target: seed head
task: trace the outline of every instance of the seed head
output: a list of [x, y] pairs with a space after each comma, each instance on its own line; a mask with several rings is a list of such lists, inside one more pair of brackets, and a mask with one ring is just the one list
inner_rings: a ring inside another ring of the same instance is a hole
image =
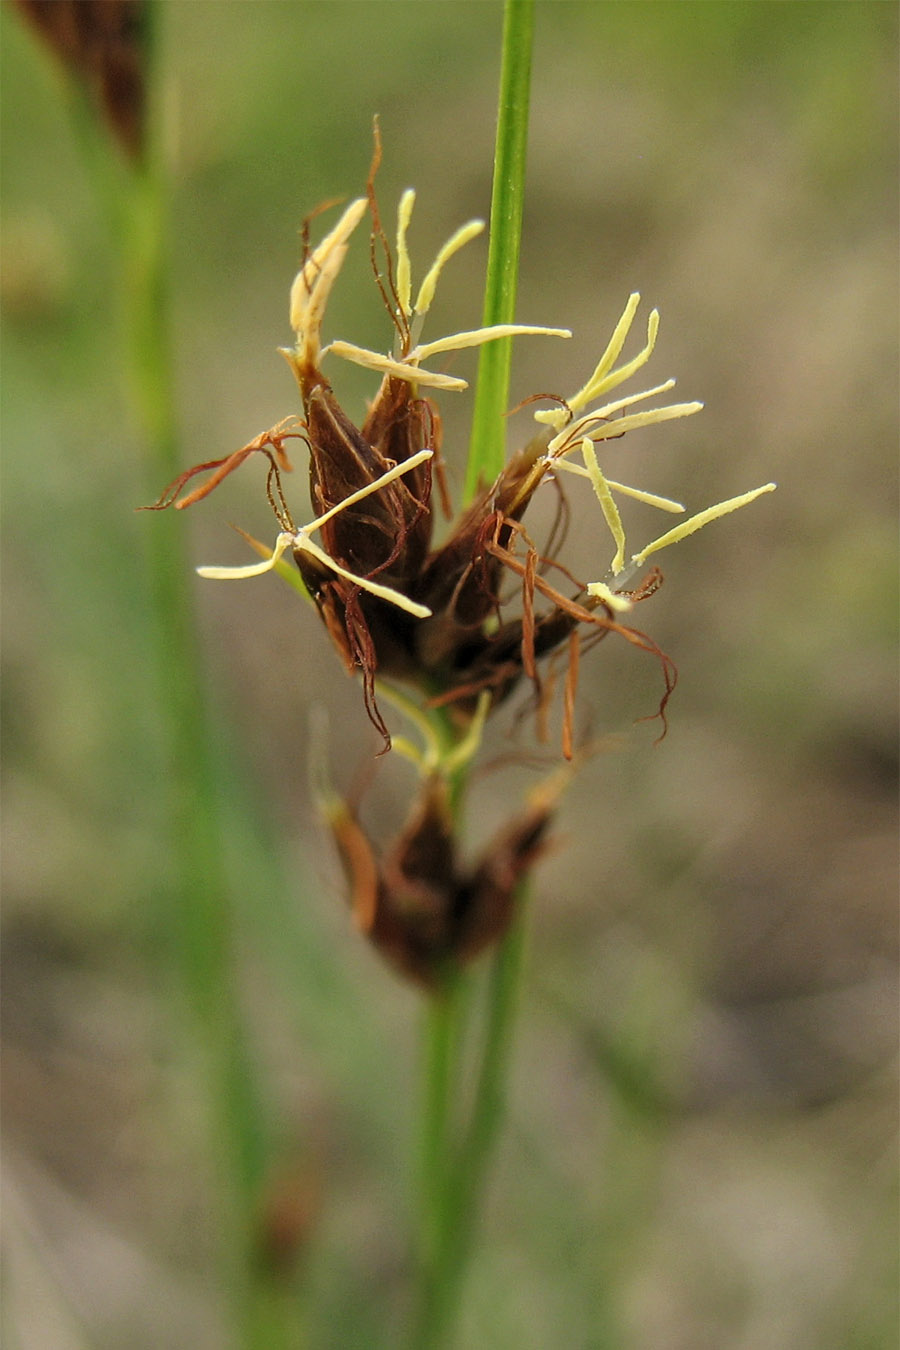
[[[429, 267], [414, 299], [408, 236], [416, 196], [410, 188], [400, 197], [394, 254], [380, 223], [373, 181], [378, 151], [366, 195], [352, 202], [317, 246], [309, 245], [291, 288], [289, 312], [295, 343], [283, 351], [299, 386], [304, 415], [279, 424], [227, 458], [197, 466], [179, 477], [155, 505], [180, 507], [199, 500], [255, 451], [269, 458], [267, 491], [281, 530], [264, 562], [236, 568], [199, 568], [206, 578], [252, 577], [272, 568], [289, 552], [347, 670], [361, 672], [366, 706], [388, 749], [391, 739], [377, 703], [376, 680], [394, 679], [413, 685], [430, 705], [450, 708], [461, 727], [471, 721], [483, 692], [495, 708], [526, 678], [542, 710], [550, 683], [541, 679], [541, 663], [559, 653], [568, 663], [565, 748], [570, 753], [578, 658], [583, 647], [613, 632], [658, 658], [665, 677], [660, 716], [676, 679], [673, 664], [646, 635], [622, 622], [635, 603], [658, 589], [658, 571], [629, 588], [632, 578], [651, 555], [775, 487], [772, 483], [697, 513], [629, 556], [617, 498], [629, 498], [669, 513], [684, 513], [683, 504], [607, 477], [597, 448], [650, 425], [694, 415], [703, 405], [695, 401], [642, 406], [673, 388], [673, 378], [639, 392], [608, 398], [650, 360], [658, 336], [659, 313], [650, 311], [643, 348], [620, 363], [641, 298], [632, 294], [588, 380], [575, 393], [535, 412], [538, 431], [434, 544], [436, 490], [446, 506], [447, 493], [441, 458], [441, 424], [433, 395], [465, 389], [466, 380], [430, 367], [434, 357], [512, 335], [570, 336], [568, 329], [504, 324], [422, 342], [422, 331], [444, 268], [461, 248], [483, 229], [472, 220], [452, 234]], [[559, 538], [540, 550], [523, 521], [537, 490], [574, 478], [587, 479], [613, 541], [612, 557], [595, 581], [580, 580], [561, 562]], [[391, 352], [379, 353], [342, 341], [321, 341], [327, 303], [355, 233], [367, 211], [371, 217], [370, 249], [377, 282], [395, 334]], [[367, 415], [359, 425], [343, 410], [322, 367], [327, 355], [342, 357], [379, 373], [382, 380]], [[283, 494], [281, 474], [290, 467], [284, 443], [294, 437], [307, 442], [313, 520], [297, 529]], [[205, 483], [179, 498], [181, 491], [200, 470], [212, 471]]]
[[[513, 335], [571, 336], [568, 329], [509, 324], [470, 330], [425, 342], [421, 337], [443, 270], [459, 250], [482, 230], [482, 221], [470, 221], [450, 236], [414, 293], [408, 236], [416, 197], [410, 188], [400, 198], [394, 252], [382, 228], [373, 184], [380, 143], [364, 197], [352, 201], [320, 243], [311, 247], [305, 225], [303, 260], [290, 291], [289, 318], [295, 342], [283, 351], [299, 387], [303, 416], [288, 417], [230, 455], [197, 465], [180, 475], [153, 505], [179, 509], [201, 500], [249, 457], [267, 459], [266, 493], [280, 529], [272, 549], [246, 537], [263, 561], [239, 567], [201, 567], [200, 575], [216, 579], [253, 577], [274, 569], [294, 581], [313, 602], [347, 671], [361, 674], [365, 706], [388, 751], [392, 743], [379, 703], [400, 707], [422, 734], [422, 751], [403, 735], [394, 744], [420, 771], [419, 785], [406, 824], [390, 846], [375, 847], [352, 809], [332, 791], [321, 793], [324, 812], [344, 864], [355, 922], [396, 969], [432, 990], [440, 987], [447, 969], [470, 959], [501, 936], [514, 913], [519, 884], [544, 850], [562, 779], [546, 784], [515, 812], [475, 862], [461, 856], [453, 804], [460, 773], [478, 749], [486, 717], [526, 681], [532, 691], [539, 737], [543, 736], [553, 689], [562, 688], [564, 758], [576, 760], [575, 716], [581, 656], [611, 633], [657, 658], [664, 685], [657, 714], [662, 720], [676, 677], [674, 665], [649, 637], [625, 621], [637, 603], [656, 593], [663, 576], [647, 558], [773, 488], [772, 483], [696, 513], [629, 556], [619, 500], [625, 498], [679, 516], [683, 504], [610, 478], [601, 464], [601, 447], [645, 427], [698, 413], [700, 402], [657, 403], [676, 384], [672, 378], [638, 393], [610, 395], [643, 368], [654, 351], [660, 316], [651, 310], [641, 351], [620, 362], [641, 297], [632, 294], [588, 380], [570, 397], [538, 395], [537, 430], [454, 520], [441, 457], [441, 421], [434, 398], [466, 389], [466, 380], [440, 368], [439, 356]], [[368, 211], [373, 272], [393, 330], [393, 346], [384, 353], [321, 337], [329, 299], [352, 239]], [[554, 527], [548, 542], [538, 546], [527, 529], [527, 510], [538, 491], [557, 490], [562, 518], [568, 507], [562, 484], [586, 479], [612, 541], [612, 556], [591, 581], [577, 578], [560, 557], [565, 530]], [[344, 411], [323, 368], [327, 357], [340, 357], [377, 372], [381, 383], [361, 423]], [[284, 495], [282, 476], [292, 468], [285, 444], [294, 438], [308, 445], [312, 519], [298, 528]], [[437, 501], [451, 521], [442, 538], [434, 539]]]

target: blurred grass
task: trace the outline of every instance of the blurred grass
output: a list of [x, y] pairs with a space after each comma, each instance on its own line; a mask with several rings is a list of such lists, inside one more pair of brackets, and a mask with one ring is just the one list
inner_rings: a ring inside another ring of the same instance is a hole
[[[896, 7], [886, 3], [539, 4], [519, 319], [574, 327], [566, 349], [522, 343], [514, 357], [512, 398], [580, 385], [630, 288], [663, 313], [654, 371], [708, 404], [701, 417], [628, 444], [630, 479], [699, 506], [774, 476], [780, 492], [666, 557], [667, 584], [640, 619], [680, 665], [669, 738], [656, 752], [630, 719], [654, 707], [656, 672], [606, 645], [584, 664], [596, 732], [623, 734], [624, 748], [589, 765], [562, 814], [563, 847], [538, 877], [531, 979], [508, 1138], [476, 1267], [462, 1344], [597, 1345], [599, 1269], [615, 1256], [622, 1342], [641, 1347], [889, 1345], [894, 1322], [895, 778], [897, 267]], [[57, 72], [8, 10], [2, 11], [5, 658], [5, 1128], [15, 1204], [6, 1229], [11, 1343], [44, 1347], [37, 1313], [49, 1306], [89, 1345], [223, 1345], [211, 1273], [207, 1162], [196, 1150], [196, 1092], [165, 1001], [160, 737], [138, 565], [154, 520], [131, 511], [147, 497], [121, 379], [111, 244], [79, 161]], [[287, 296], [303, 216], [325, 197], [359, 191], [370, 157], [370, 114], [380, 112], [387, 151], [379, 187], [385, 215], [408, 182], [420, 193], [411, 246], [421, 264], [457, 222], [488, 209], [499, 4], [265, 3], [166, 6], [166, 39], [179, 170], [175, 225], [176, 342], [185, 463], [223, 453], [295, 408], [290, 380], [273, 348], [287, 336]], [[306, 711], [327, 694], [335, 779], [346, 787], [369, 752], [358, 689], [339, 681], [314, 618], [273, 582], [209, 588], [186, 575], [201, 607], [208, 679], [230, 739], [220, 775], [230, 822], [229, 869], [240, 900], [241, 992], [257, 1062], [279, 1126], [281, 1191], [309, 1227], [305, 1283], [313, 1346], [387, 1345], [403, 1314], [406, 1155], [413, 1118], [414, 1002], [350, 935], [330, 857], [306, 794]], [[265, 536], [271, 526], [252, 469], [184, 524], [199, 562], [240, 558], [226, 519]], [[333, 298], [331, 332], [383, 346], [384, 320], [359, 248]], [[434, 332], [472, 326], [480, 312], [484, 254], [473, 244], [440, 297]], [[394, 825], [409, 783], [398, 766], [380, 774], [370, 809]], [[487, 820], [522, 783], [522, 771], [484, 777], [476, 814]], [[458, 487], [469, 407], [446, 408], [448, 458]], [[361, 410], [371, 382], [352, 370], [334, 372], [348, 407]], [[584, 559], [596, 541], [572, 538]]]

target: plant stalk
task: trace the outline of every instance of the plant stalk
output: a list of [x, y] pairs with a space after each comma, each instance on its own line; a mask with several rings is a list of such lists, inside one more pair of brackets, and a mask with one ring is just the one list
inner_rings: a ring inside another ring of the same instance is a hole
[[[443, 989], [432, 999], [427, 1010], [421, 1191], [422, 1199], [420, 1306], [413, 1342], [418, 1350], [438, 1350], [451, 1343], [466, 1267], [495, 1142], [503, 1118], [506, 1084], [525, 945], [524, 896], [520, 891], [515, 917], [493, 960], [484, 1015], [484, 1031], [475, 1095], [467, 1121], [459, 1123], [464, 1075], [467, 1069], [464, 1042], [465, 1020], [469, 1009], [468, 982], [459, 970], [449, 972]], [[523, 208], [533, 26], [533, 0], [505, 0], [488, 265], [483, 325], [514, 322]], [[508, 339], [485, 345], [480, 354], [465, 492], [467, 500], [501, 471], [505, 460], [505, 412], [508, 398], [511, 346]], [[464, 796], [464, 782], [454, 783], [457, 804]]]
[[[489, 250], [482, 325], [514, 323], [524, 200], [534, 14], [533, 0], [505, 0], [497, 129], [490, 220]], [[480, 484], [492, 482], [505, 464], [505, 422], [511, 366], [512, 339], [504, 338], [482, 346], [479, 357], [472, 428], [465, 484], [465, 500], [472, 500]]]
[[[237, 992], [229, 882], [223, 857], [222, 796], [215, 767], [214, 738], [189, 587], [190, 570], [182, 521], [162, 513], [150, 519], [146, 535], [147, 620], [154, 640], [163, 745], [168, 866], [160, 886], [164, 922], [178, 974], [189, 1058], [197, 1062], [205, 1111], [205, 1153], [210, 1157], [223, 1283], [232, 1308], [237, 1341], [248, 1350], [287, 1350], [286, 1319], [278, 1312], [269, 1283], [258, 1272], [256, 1224], [265, 1148], [260, 1106], [249, 1065]], [[123, 358], [136, 427], [143, 447], [147, 497], [151, 501], [180, 468], [169, 287], [169, 167], [162, 136], [160, 30], [165, 6], [147, 5], [144, 60], [148, 102], [145, 152], [138, 163], [116, 164], [114, 146], [85, 95], [76, 87], [73, 106], [77, 130], [119, 253], [123, 317]]]

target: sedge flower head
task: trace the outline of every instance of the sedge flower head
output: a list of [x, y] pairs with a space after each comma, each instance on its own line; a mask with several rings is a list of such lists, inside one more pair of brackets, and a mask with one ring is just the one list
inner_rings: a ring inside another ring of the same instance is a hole
[[[606, 476], [598, 452], [605, 442], [658, 423], [694, 415], [700, 402], [657, 402], [675, 386], [672, 379], [628, 395], [619, 390], [650, 361], [660, 324], [656, 309], [649, 314], [644, 344], [635, 356], [620, 360], [641, 299], [633, 293], [592, 373], [574, 394], [534, 413], [538, 431], [454, 522], [442, 543], [433, 543], [435, 500], [447, 501], [436, 394], [466, 389], [465, 379], [442, 371], [438, 357], [509, 336], [571, 337], [565, 328], [513, 324], [473, 329], [424, 342], [422, 334], [444, 267], [484, 226], [472, 220], [451, 235], [415, 290], [408, 238], [416, 195], [409, 189], [401, 196], [393, 251], [381, 226], [371, 178], [367, 195], [352, 201], [316, 246], [308, 246], [290, 291], [289, 315], [295, 343], [282, 350], [299, 385], [304, 415], [279, 424], [230, 456], [183, 473], [155, 505], [182, 507], [198, 500], [255, 451], [269, 458], [268, 496], [281, 528], [274, 546], [259, 563], [237, 568], [203, 567], [200, 574], [212, 578], [247, 578], [281, 566], [289, 554], [348, 670], [362, 674], [366, 708], [389, 746], [390, 739], [376, 700], [376, 677], [411, 684], [431, 706], [446, 706], [464, 726], [487, 698], [496, 707], [524, 678], [530, 681], [541, 709], [552, 684], [540, 674], [547, 661], [567, 664], [565, 752], [572, 755], [572, 717], [580, 647], [612, 632], [658, 657], [665, 676], [661, 713], [675, 680], [673, 665], [650, 639], [623, 621], [636, 602], [657, 589], [658, 571], [629, 585], [648, 557], [774, 487], [770, 484], [695, 514], [629, 556], [617, 498], [631, 498], [670, 513], [684, 514], [683, 504]], [[537, 488], [569, 478], [586, 479], [612, 538], [612, 557], [590, 580], [577, 580], [553, 549], [541, 553], [522, 521]], [[322, 335], [328, 302], [354, 235], [368, 212], [371, 217], [371, 249], [378, 284], [395, 334], [390, 351], [378, 352]], [[329, 356], [370, 368], [382, 381], [365, 418], [358, 424], [342, 409], [322, 367]], [[308, 444], [313, 519], [297, 529], [283, 493], [281, 474], [290, 467], [284, 443], [294, 437]], [[201, 470], [211, 471], [205, 483], [179, 498], [182, 488]], [[510, 581], [519, 601], [510, 612]]]
[[[611, 633], [655, 657], [662, 671], [661, 720], [677, 677], [670, 658], [628, 621], [635, 606], [657, 591], [662, 574], [646, 561], [706, 524], [773, 489], [772, 483], [686, 517], [683, 504], [608, 476], [602, 464], [608, 441], [701, 411], [700, 402], [666, 402], [673, 378], [630, 394], [620, 390], [651, 360], [660, 323], [656, 309], [648, 317], [645, 340], [636, 355], [622, 359], [641, 297], [633, 293], [587, 381], [574, 393], [534, 412], [537, 430], [454, 519], [441, 454], [441, 421], [434, 397], [465, 390], [466, 380], [441, 368], [445, 355], [511, 336], [571, 337], [567, 328], [512, 324], [470, 329], [426, 341], [422, 336], [444, 268], [484, 227], [473, 220], [453, 232], [415, 288], [408, 238], [416, 196], [410, 188], [400, 198], [393, 249], [381, 225], [373, 182], [380, 149], [376, 135], [376, 155], [366, 195], [351, 202], [315, 247], [304, 228], [304, 256], [289, 293], [292, 346], [281, 349], [298, 384], [303, 413], [284, 419], [232, 454], [197, 465], [178, 476], [154, 506], [181, 509], [201, 500], [247, 459], [262, 455], [269, 464], [265, 491], [280, 528], [272, 548], [245, 537], [262, 560], [239, 567], [201, 566], [200, 575], [214, 579], [251, 578], [273, 570], [294, 581], [316, 608], [347, 671], [361, 677], [365, 707], [387, 750], [392, 743], [380, 704], [402, 710], [422, 741], [397, 735], [394, 744], [421, 772], [409, 819], [393, 843], [383, 848], [370, 841], [355, 811], [329, 789], [318, 795], [344, 866], [355, 922], [394, 967], [427, 988], [438, 989], [449, 964], [468, 960], [500, 937], [514, 913], [517, 886], [543, 851], [564, 776], [555, 775], [514, 814], [475, 863], [461, 857], [452, 807], [455, 783], [478, 749], [487, 717], [525, 682], [531, 687], [540, 736], [554, 690], [561, 687], [564, 757], [576, 761], [575, 714], [581, 655]], [[383, 353], [323, 335], [329, 299], [356, 233], [368, 213], [374, 274], [394, 335]], [[611, 543], [598, 549], [594, 580], [578, 578], [562, 559], [560, 531], [538, 547], [524, 521], [536, 492], [562, 488], [572, 482], [593, 496]], [[381, 381], [364, 418], [356, 422], [341, 406], [325, 369], [336, 357], [370, 369]], [[624, 497], [684, 519], [631, 554], [618, 502]], [[292, 439], [307, 445], [312, 519], [297, 527], [282, 486]], [[437, 503], [451, 522], [442, 539], [434, 540]]]

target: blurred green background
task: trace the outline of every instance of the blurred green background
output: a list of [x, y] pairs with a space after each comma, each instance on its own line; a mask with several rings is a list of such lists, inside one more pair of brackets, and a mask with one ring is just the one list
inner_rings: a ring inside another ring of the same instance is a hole
[[[470, 1277], [459, 1344], [473, 1347], [626, 1346], [642, 1350], [877, 1350], [895, 1339], [896, 893], [897, 9], [892, 3], [545, 3], [538, 4], [520, 320], [572, 327], [571, 343], [523, 339], [514, 359], [512, 399], [580, 386], [633, 288], [663, 317], [647, 385], [677, 373], [681, 397], [705, 400], [701, 416], [627, 438], [604, 461], [610, 473], [699, 507], [775, 478], [780, 491], [663, 556], [666, 584], [640, 616], [681, 672], [664, 744], [632, 720], [656, 707], [658, 670], [637, 652], [607, 642], [584, 662], [580, 719], [610, 745], [582, 771], [561, 812], [558, 848], [540, 870], [509, 1120]], [[5, 755], [4, 1064], [6, 1328], [11, 1348], [226, 1346], [230, 1336], [215, 1273], [215, 1213], [190, 1048], [180, 1043], [162, 897], [169, 873], [144, 552], [159, 518], [133, 512], [165, 485], [148, 480], [123, 378], [115, 251], [73, 133], [61, 74], [10, 9], [2, 11]], [[328, 708], [331, 775], [343, 790], [360, 779], [378, 743], [314, 616], [273, 578], [220, 588], [189, 574], [222, 741], [220, 769], [241, 961], [239, 989], [272, 1131], [272, 1189], [301, 1232], [303, 1256], [295, 1283], [313, 1347], [394, 1345], [403, 1320], [420, 1007], [351, 931], [335, 861], [309, 798], [309, 710]], [[499, 3], [175, 2], [160, 8], [175, 183], [173, 234], [174, 329], [184, 465], [226, 453], [298, 407], [281, 357], [301, 219], [321, 201], [362, 190], [378, 111], [386, 150], [378, 188], [386, 220], [403, 186], [419, 190], [410, 244], [420, 271], [457, 223], [488, 210], [501, 12]], [[245, 560], [227, 521], [272, 536], [256, 465], [181, 520], [198, 563]], [[360, 242], [332, 296], [327, 334], [384, 349], [385, 320]], [[486, 250], [471, 244], [438, 292], [430, 336], [477, 324]], [[536, 777], [513, 763], [478, 779], [473, 816], [486, 828]], [[366, 798], [376, 828], [397, 828], [412, 784], [408, 768], [381, 765]], [[469, 404], [443, 400], [450, 478], [461, 485]], [[331, 370], [344, 407], [361, 415], [374, 381], [353, 368]], [[596, 574], [597, 516], [569, 541], [576, 572]], [[641, 543], [666, 525], [636, 507], [630, 536]], [[532, 744], [526, 727], [511, 744], [498, 727], [490, 746], [498, 759]], [[528, 434], [528, 410], [510, 420], [511, 445]], [[303, 502], [302, 456], [291, 499]]]

